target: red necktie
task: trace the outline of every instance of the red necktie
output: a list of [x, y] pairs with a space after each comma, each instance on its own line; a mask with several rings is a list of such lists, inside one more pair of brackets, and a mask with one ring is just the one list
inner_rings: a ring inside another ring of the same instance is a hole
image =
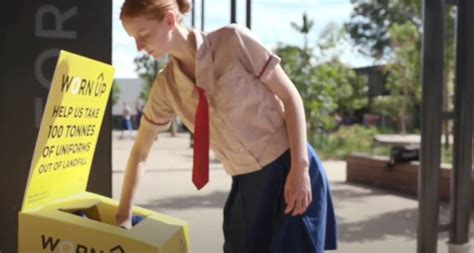
[[209, 111], [207, 99], [205, 95], [205, 91], [201, 88], [196, 86], [196, 89], [199, 95], [199, 100], [195, 116], [194, 143], [193, 167], [193, 171], [192, 180], [198, 190], [205, 186], [209, 180]]

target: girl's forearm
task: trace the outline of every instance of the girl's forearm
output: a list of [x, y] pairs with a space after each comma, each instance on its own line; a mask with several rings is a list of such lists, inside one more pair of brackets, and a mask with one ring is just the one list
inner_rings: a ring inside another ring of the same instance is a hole
[[306, 149], [307, 138], [306, 133], [306, 122], [303, 103], [301, 96], [295, 86], [279, 64], [277, 65], [274, 70], [265, 81], [268, 88], [283, 102], [284, 108], [284, 116], [286, 124], [289, 144], [291, 152], [291, 168], [301, 168], [306, 169], [308, 165], [308, 155]]
[[291, 153], [291, 167], [295, 169], [307, 169], [308, 165], [308, 157], [306, 149], [307, 136], [306, 131], [306, 123], [303, 104], [301, 97], [297, 94], [292, 94], [285, 103], [285, 118], [288, 134], [289, 142]]
[[144, 173], [145, 169], [145, 164], [152, 145], [155, 139], [157, 132], [156, 130], [144, 127], [140, 127], [134, 144], [130, 153], [126, 168], [122, 186], [122, 190], [120, 200], [120, 204], [119, 208], [123, 211], [131, 211], [134, 201], [137, 189], [141, 178]]
[[137, 161], [137, 156], [132, 152], [130, 155], [125, 172], [120, 200], [120, 208], [123, 208], [127, 210], [131, 210], [134, 202], [137, 189], [142, 175], [144, 171], [145, 165], [145, 161]]

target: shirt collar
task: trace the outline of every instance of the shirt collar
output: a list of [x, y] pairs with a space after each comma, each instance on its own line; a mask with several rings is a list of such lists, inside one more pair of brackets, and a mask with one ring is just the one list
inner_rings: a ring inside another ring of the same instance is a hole
[[207, 35], [206, 33], [195, 30], [190, 31], [195, 35], [196, 50], [195, 59], [195, 71], [196, 83], [193, 83], [191, 79], [182, 71], [178, 62], [176, 58], [171, 57], [171, 59], [173, 66], [175, 78], [177, 85], [183, 87], [182, 92], [185, 90], [190, 91], [185, 95], [192, 95], [188, 94], [194, 89], [190, 89], [189, 84], [195, 85], [204, 89], [208, 93], [212, 93], [212, 89], [214, 80], [212, 54], [210, 48], [210, 46]]
[[198, 31], [196, 30], [192, 30], [195, 36], [196, 46], [195, 67], [196, 65], [196, 85], [202, 88], [208, 92], [212, 94], [213, 80], [214, 82], [213, 69], [213, 64], [212, 55], [209, 42], [207, 35], [203, 32]]

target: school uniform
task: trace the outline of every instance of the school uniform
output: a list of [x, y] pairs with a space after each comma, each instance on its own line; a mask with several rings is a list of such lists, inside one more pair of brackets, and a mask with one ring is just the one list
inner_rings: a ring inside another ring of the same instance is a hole
[[195, 86], [204, 90], [209, 109], [209, 117], [210, 145], [219, 160], [223, 163], [225, 171], [233, 178], [233, 184], [224, 211], [224, 253], [261, 253], [265, 252], [280, 253], [296, 253], [323, 252], [323, 249], [336, 249], [336, 224], [329, 187], [325, 173], [320, 161], [313, 149], [308, 144], [308, 153], [310, 161], [309, 171], [311, 179], [313, 201], [305, 213], [299, 216], [284, 215], [284, 186], [290, 165], [290, 157], [288, 136], [284, 118], [284, 105], [264, 83], [280, 61], [280, 58], [260, 44], [245, 27], [230, 25], [209, 33], [193, 31], [196, 43], [196, 65], [195, 82], [186, 76], [173, 56], [167, 66], [160, 72], [151, 89], [148, 101], [143, 114], [140, 127], [152, 128], [158, 130], [166, 130], [174, 116], [178, 116], [189, 129], [194, 129], [195, 115], [199, 99]]

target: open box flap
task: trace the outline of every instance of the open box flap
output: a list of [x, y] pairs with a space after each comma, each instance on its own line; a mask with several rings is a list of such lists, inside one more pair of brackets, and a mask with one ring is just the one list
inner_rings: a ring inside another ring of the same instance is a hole
[[86, 190], [94, 153], [106, 106], [112, 86], [114, 70], [112, 66], [61, 50], [58, 60], [49, 93], [35, 147], [22, 207], [22, 211], [27, 211], [41, 207], [54, 200], [80, 193]]

